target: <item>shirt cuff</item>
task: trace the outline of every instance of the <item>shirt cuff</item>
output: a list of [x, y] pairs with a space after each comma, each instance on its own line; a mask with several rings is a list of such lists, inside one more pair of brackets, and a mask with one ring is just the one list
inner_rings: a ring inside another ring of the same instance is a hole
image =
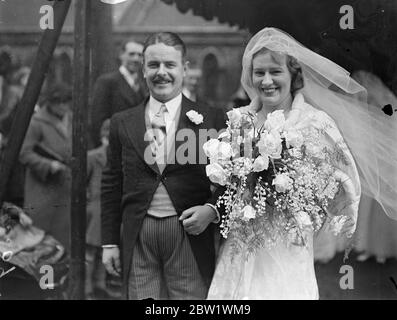
[[102, 245], [102, 247], [103, 249], [108, 248], [118, 248], [118, 245], [110, 244], [108, 245]]
[[216, 224], [219, 223], [220, 219], [220, 215], [215, 205], [208, 203], [204, 204], [210, 207], [215, 210], [217, 217], [211, 222]]

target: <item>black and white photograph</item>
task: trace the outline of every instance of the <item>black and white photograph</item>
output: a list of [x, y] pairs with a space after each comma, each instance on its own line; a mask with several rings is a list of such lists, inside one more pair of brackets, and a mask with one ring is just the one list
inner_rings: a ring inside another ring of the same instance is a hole
[[397, 300], [397, 0], [0, 0], [0, 300], [134, 300], [140, 303], [142, 318], [157, 316], [186, 318], [190, 315], [249, 316], [256, 300]]

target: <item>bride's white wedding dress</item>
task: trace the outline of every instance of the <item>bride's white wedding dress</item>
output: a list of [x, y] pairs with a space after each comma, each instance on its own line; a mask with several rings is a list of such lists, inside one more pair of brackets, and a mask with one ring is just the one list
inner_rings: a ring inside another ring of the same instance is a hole
[[288, 245], [282, 242], [277, 243], [272, 249], [263, 248], [254, 253], [248, 255], [247, 250], [241, 250], [237, 255], [233, 252], [232, 239], [227, 239], [221, 249], [216, 269], [207, 299], [218, 299], [222, 300], [231, 299], [235, 300], [248, 299], [261, 299], [265, 300], [274, 299], [286, 300], [287, 299], [318, 299], [319, 295], [318, 290], [314, 267], [312, 235], [308, 235], [308, 242], [306, 247], [293, 245]]
[[[319, 299], [319, 294], [314, 267], [313, 248], [313, 233], [307, 233], [307, 246], [297, 246], [280, 240], [271, 249], [264, 247], [251, 254], [246, 250], [240, 250], [237, 255], [233, 249], [233, 239], [229, 236], [221, 247], [217, 262], [215, 273], [208, 294], [208, 299], [234, 299], [238, 300], [243, 299]], [[349, 151], [333, 121], [323, 112], [317, 110], [305, 102], [302, 94], [297, 94], [294, 99], [291, 111], [287, 119], [289, 125], [301, 128], [308, 126], [324, 127], [326, 131], [325, 142], [330, 146], [337, 144], [349, 160], [349, 164], [342, 165], [338, 168], [349, 176], [354, 181], [355, 189], [352, 194], [342, 193], [329, 209], [330, 214], [346, 214], [356, 220], [357, 209], [360, 197], [360, 187], [358, 175], [352, 156]]]

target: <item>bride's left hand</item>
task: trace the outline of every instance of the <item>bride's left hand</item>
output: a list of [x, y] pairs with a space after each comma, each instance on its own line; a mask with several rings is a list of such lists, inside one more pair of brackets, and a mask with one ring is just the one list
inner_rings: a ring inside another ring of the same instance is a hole
[[193, 235], [197, 235], [204, 231], [207, 227], [216, 217], [216, 213], [214, 209], [209, 206], [205, 205], [195, 206], [183, 211], [179, 219], [182, 223], [184, 228], [187, 233]]

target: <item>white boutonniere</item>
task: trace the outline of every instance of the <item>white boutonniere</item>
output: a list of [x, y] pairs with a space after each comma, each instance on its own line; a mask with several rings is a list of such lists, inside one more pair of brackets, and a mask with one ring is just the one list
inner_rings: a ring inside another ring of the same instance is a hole
[[191, 110], [187, 112], [186, 115], [189, 119], [191, 121], [197, 125], [201, 124], [203, 121], [203, 115], [202, 115], [197, 112], [193, 110]]

